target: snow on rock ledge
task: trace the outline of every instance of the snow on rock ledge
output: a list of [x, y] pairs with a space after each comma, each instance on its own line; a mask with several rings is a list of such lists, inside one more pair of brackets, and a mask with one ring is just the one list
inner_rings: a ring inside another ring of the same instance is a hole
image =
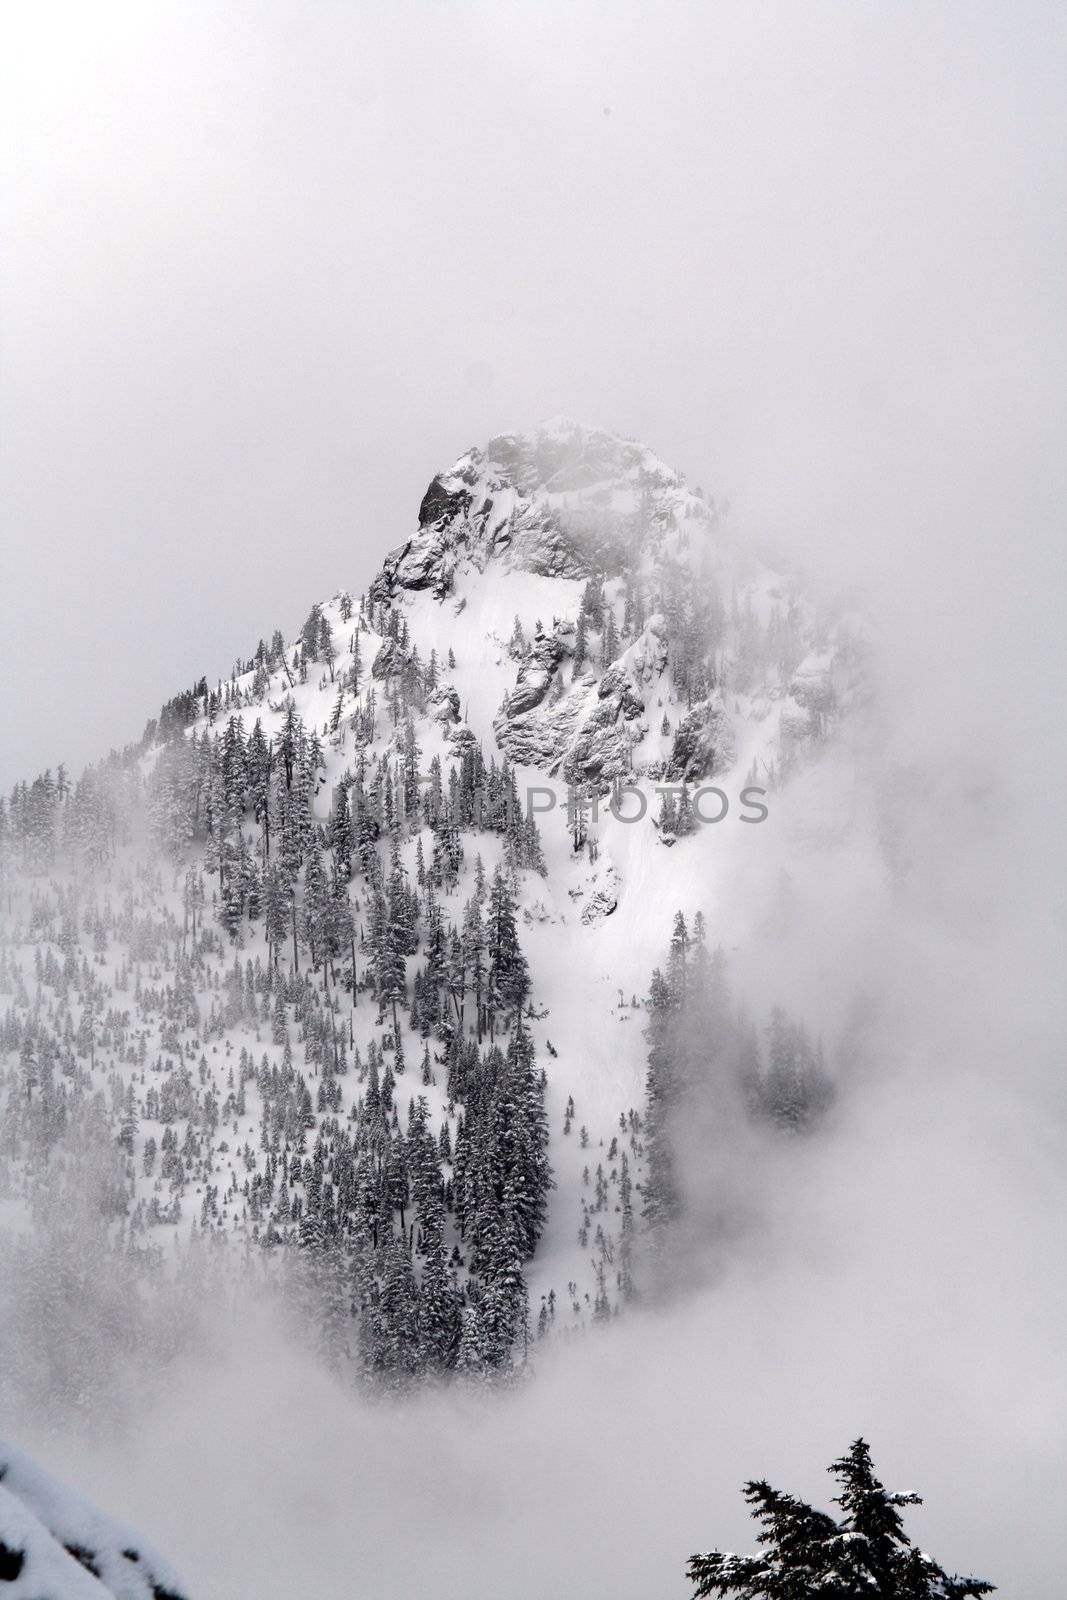
[[0, 1594], [7, 1600], [188, 1600], [188, 1591], [168, 1563], [129, 1526], [103, 1514], [76, 1492], [69, 1489], [12, 1446], [0, 1440]]

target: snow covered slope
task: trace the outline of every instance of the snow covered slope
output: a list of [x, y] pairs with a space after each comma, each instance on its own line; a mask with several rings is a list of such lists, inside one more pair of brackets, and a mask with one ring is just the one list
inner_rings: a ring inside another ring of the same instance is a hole
[[0, 1593], [12, 1600], [184, 1600], [187, 1590], [169, 1564], [131, 1528], [99, 1511], [80, 1495], [59, 1482], [20, 1451], [0, 1439]]
[[[168, 705], [141, 745], [70, 785], [48, 778], [15, 793], [5, 815], [6, 901], [0, 982], [5, 995], [9, 1146], [20, 1155], [10, 1201], [39, 1204], [40, 1150], [78, 1119], [108, 1128], [118, 1150], [121, 1232], [140, 1241], [194, 1233], [328, 1253], [341, 1290], [324, 1292], [335, 1352], [353, 1348], [339, 1304], [359, 1302], [372, 1366], [393, 1372], [419, 1363], [403, 1328], [434, 1321], [435, 1363], [476, 1367], [528, 1341], [609, 1313], [623, 1302], [645, 1161], [646, 994], [678, 913], [706, 919], [710, 944], [734, 949], [773, 903], [804, 784], [864, 685], [863, 637], [853, 618], [827, 616], [737, 544], [716, 507], [640, 444], [562, 420], [467, 452], [425, 492], [416, 525], [360, 600], [342, 592], [313, 608], [298, 636], [265, 642], [212, 691], [203, 681]], [[500, 918], [514, 918], [521, 955], [502, 954]]]

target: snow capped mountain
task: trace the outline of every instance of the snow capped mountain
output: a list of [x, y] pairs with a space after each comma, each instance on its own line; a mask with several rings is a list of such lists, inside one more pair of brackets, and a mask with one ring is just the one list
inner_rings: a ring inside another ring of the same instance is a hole
[[[561, 419], [468, 451], [428, 486], [411, 536], [387, 555], [366, 595], [317, 603], [294, 638], [276, 634], [213, 689], [203, 680], [168, 704], [137, 746], [69, 783], [63, 774], [19, 786], [3, 813], [4, 931], [1, 973], [10, 1206], [48, 1212], [48, 1168], [75, 1128], [92, 1128], [115, 1164], [106, 1182], [111, 1234], [142, 1246], [193, 1235], [257, 1246], [267, 1272], [295, 1273], [331, 1358], [396, 1382], [422, 1371], [508, 1369], [535, 1340], [613, 1314], [631, 1293], [642, 1228], [654, 1219], [663, 1121], [645, 1101], [657, 1002], [644, 999], [674, 931], [671, 1006], [706, 982], [710, 949], [736, 946], [766, 909], [783, 847], [776, 817], [864, 688], [863, 635], [851, 618], [826, 615], [738, 544], [723, 514], [642, 445]], [[731, 1051], [715, 1069], [751, 1107], [773, 1103], [800, 1120], [819, 1102], [821, 1074], [802, 1028], [777, 1032], [765, 1070], [755, 1036], [719, 1019]]]

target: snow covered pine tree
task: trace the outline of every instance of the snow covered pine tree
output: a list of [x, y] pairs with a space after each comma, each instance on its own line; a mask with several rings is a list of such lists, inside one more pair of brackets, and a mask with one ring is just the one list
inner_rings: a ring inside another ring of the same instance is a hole
[[716, 1551], [692, 1556], [687, 1569], [696, 1600], [711, 1596], [738, 1595], [744, 1600], [868, 1600], [961, 1600], [993, 1593], [994, 1585], [973, 1577], [948, 1576], [932, 1558], [916, 1548], [904, 1531], [899, 1508], [923, 1503], [916, 1493], [889, 1493], [874, 1474], [869, 1447], [861, 1437], [829, 1469], [842, 1489], [833, 1501], [845, 1512], [841, 1521], [761, 1481], [750, 1481], [743, 1490], [755, 1519], [764, 1525], [757, 1542], [765, 1547], [762, 1554], [746, 1557]]

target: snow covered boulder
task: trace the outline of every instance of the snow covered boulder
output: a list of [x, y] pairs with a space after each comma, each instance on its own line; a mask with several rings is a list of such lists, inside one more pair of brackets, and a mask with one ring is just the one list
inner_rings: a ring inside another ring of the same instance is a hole
[[572, 899], [581, 903], [580, 921], [587, 927], [596, 926], [616, 911], [622, 888], [622, 878], [608, 855], [602, 855], [581, 885], [568, 891]]
[[188, 1591], [169, 1563], [130, 1527], [97, 1510], [91, 1503], [47, 1473], [22, 1452], [0, 1440], [0, 1594], [7, 1600], [188, 1600]]

